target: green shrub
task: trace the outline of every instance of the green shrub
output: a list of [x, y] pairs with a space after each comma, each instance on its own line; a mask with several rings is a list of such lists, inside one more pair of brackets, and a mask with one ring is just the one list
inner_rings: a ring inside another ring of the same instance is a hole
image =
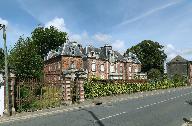
[[154, 80], [155, 81], [160, 79], [161, 78], [161, 74], [160, 70], [152, 68], [148, 73], [147, 77], [149, 78], [147, 79]]
[[170, 80], [165, 77], [161, 80], [148, 82], [142, 83], [128, 83], [125, 81], [114, 81], [116, 82], [110, 81], [96, 81], [92, 80], [90, 81], [86, 81], [84, 84], [85, 98], [88, 99], [98, 97], [108, 96], [122, 94], [129, 94], [142, 91], [150, 91], [160, 89], [165, 89], [174, 87], [185, 86], [186, 84], [186, 83], [182, 81], [176, 82], [172, 80]]

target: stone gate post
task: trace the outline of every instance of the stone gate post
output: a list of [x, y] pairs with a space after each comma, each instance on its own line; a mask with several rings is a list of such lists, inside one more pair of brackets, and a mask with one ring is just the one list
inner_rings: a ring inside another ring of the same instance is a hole
[[71, 95], [71, 76], [68, 74], [63, 77], [62, 91], [64, 103], [69, 104], [73, 103], [72, 102]]
[[76, 76], [77, 80], [76, 82], [77, 86], [77, 90], [76, 88], [77, 93], [79, 100], [78, 98], [79, 102], [83, 102], [84, 100], [84, 81], [86, 80], [87, 76], [85, 73], [81, 73], [80, 75]]

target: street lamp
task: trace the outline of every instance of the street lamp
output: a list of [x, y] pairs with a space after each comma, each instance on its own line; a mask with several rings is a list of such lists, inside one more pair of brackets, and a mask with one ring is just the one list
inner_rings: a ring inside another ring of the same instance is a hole
[[7, 53], [6, 38], [6, 26], [4, 24], [0, 24], [0, 31], [2, 28], [3, 32], [4, 45], [4, 49], [5, 61], [5, 83], [6, 89], [5, 104], [5, 113], [9, 116], [10, 115], [9, 106], [9, 95], [8, 80], [8, 68], [7, 57]]

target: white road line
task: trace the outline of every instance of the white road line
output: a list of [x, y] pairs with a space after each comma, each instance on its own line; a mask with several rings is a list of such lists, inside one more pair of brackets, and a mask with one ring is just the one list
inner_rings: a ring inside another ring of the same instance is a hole
[[137, 110], [140, 109], [144, 108], [158, 104], [169, 101], [170, 100], [171, 100], [181, 97], [185, 95], [191, 94], [192, 92], [189, 92], [189, 93], [178, 95], [180, 96], [171, 97], [171, 98], [160, 101], [146, 105], [138, 107]]
[[126, 113], [127, 112], [122, 112], [117, 114], [116, 114], [105, 117], [98, 120], [95, 120], [95, 122], [107, 119], [117, 116], [121, 115]]
[[[142, 106], [141, 106], [135, 109], [137, 109], [137, 110], [141, 109], [152, 106], [158, 104], [169, 101], [170, 100], [172, 100], [180, 97], [184, 95], [186, 95], [192, 93], [192, 92], [184, 94], [183, 94], [179, 96], [174, 97], [160, 101], [153, 103]], [[102, 118], [98, 120], [95, 120], [95, 122], [100, 121], [111, 118], [117, 116], [121, 115], [127, 112], [123, 112], [121, 113], [120, 113], [112, 115]]]

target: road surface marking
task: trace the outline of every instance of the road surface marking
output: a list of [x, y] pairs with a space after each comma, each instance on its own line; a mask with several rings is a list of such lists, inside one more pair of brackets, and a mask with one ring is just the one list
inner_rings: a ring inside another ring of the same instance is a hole
[[121, 115], [126, 113], [127, 112], [123, 112], [116, 114], [105, 117], [98, 120], [95, 120], [95, 122], [96, 122], [107, 119], [117, 116]]
[[192, 92], [190, 92], [188, 93], [182, 94], [178, 96], [172, 97], [171, 98], [160, 101], [146, 105], [138, 107], [137, 110], [140, 109], [141, 109], [151, 106], [162, 103], [175, 99], [183, 96], [191, 94]]

